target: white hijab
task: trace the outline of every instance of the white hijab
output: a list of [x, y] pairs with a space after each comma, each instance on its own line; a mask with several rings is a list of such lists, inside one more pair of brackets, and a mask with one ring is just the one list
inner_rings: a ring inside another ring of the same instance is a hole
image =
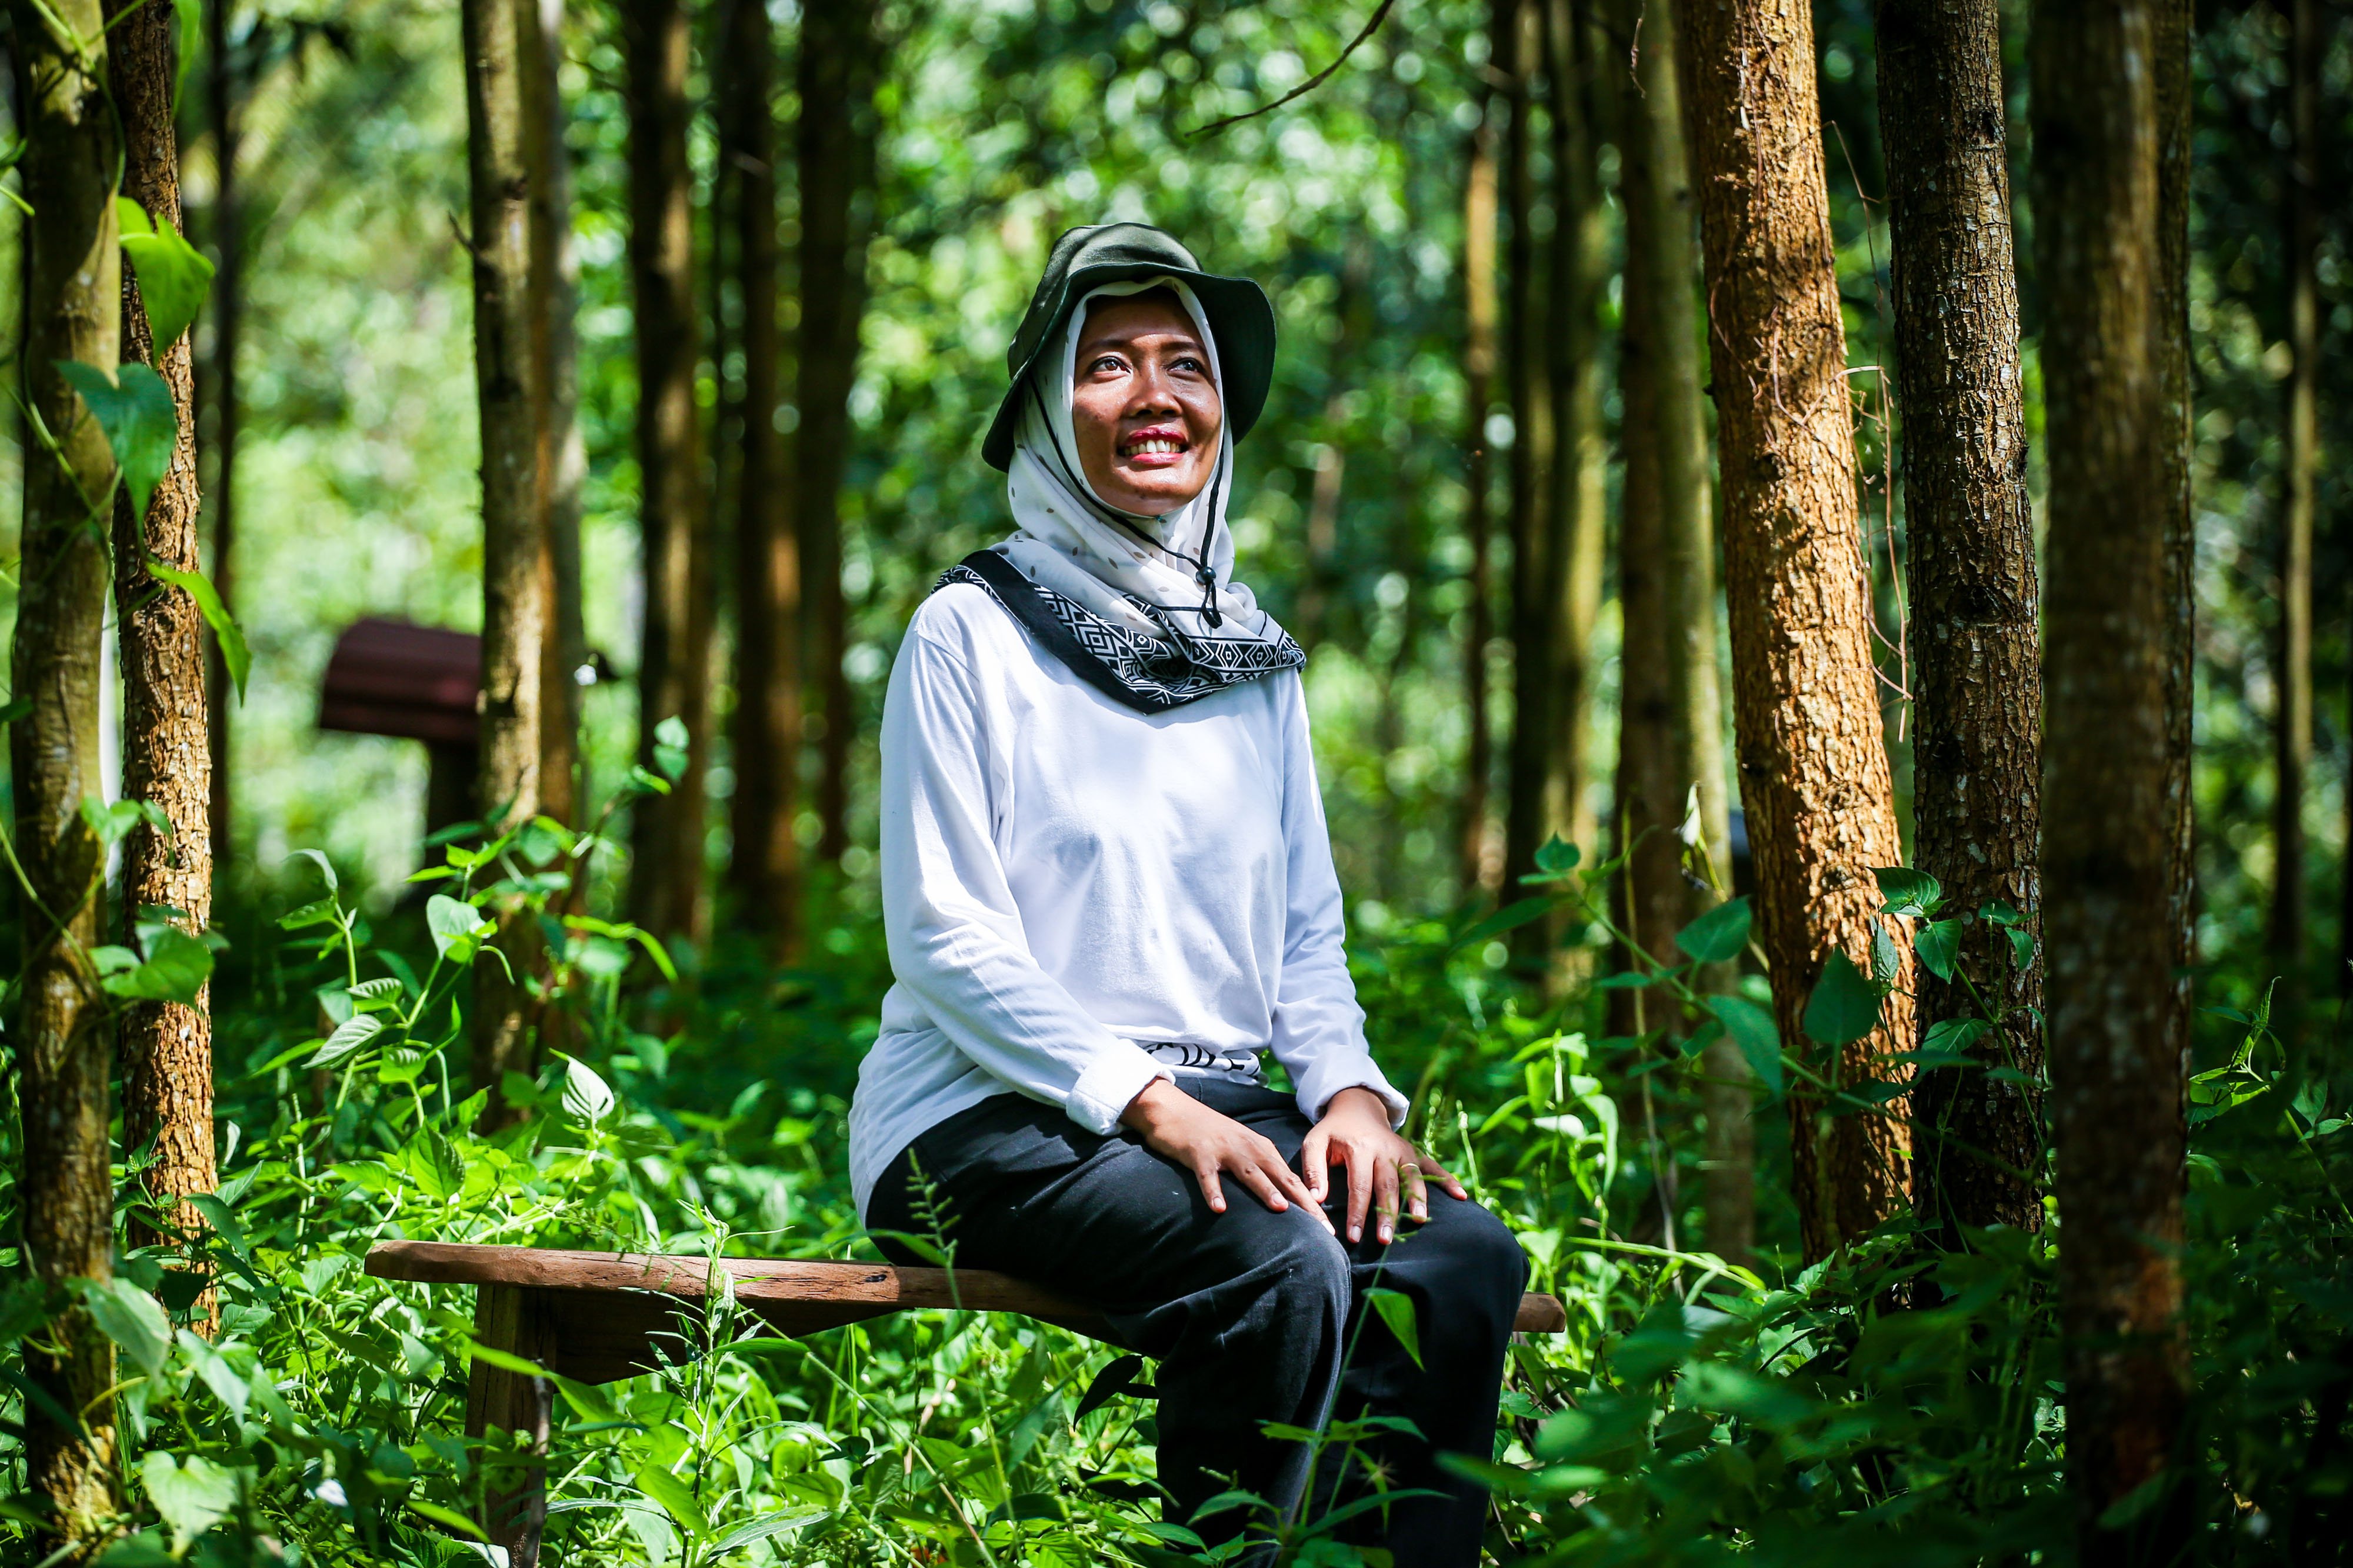
[[1194, 293], [1178, 279], [1164, 278], [1099, 286], [1073, 308], [1059, 352], [1041, 354], [1035, 363], [1008, 471], [1008, 492], [1017, 531], [995, 548], [1033, 582], [1109, 623], [1178, 653], [1226, 662], [1204, 644], [1257, 644], [1269, 650], [1290, 646], [1283, 629], [1258, 605], [1249, 587], [1231, 579], [1235, 546], [1226, 514], [1232, 468], [1230, 426], [1222, 429], [1211, 479], [1192, 500], [1156, 519], [1121, 511], [1103, 500], [1084, 477], [1072, 425], [1074, 358], [1091, 301], [1166, 288], [1181, 300], [1206, 348], [1222, 405], [1225, 392], [1214, 334]]

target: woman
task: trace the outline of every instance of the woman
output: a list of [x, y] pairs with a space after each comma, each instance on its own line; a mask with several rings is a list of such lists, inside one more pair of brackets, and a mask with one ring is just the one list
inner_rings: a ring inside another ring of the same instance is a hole
[[[870, 1228], [921, 1234], [944, 1212], [959, 1265], [998, 1269], [1101, 1306], [1125, 1343], [1160, 1361], [1156, 1444], [1170, 1513], [1214, 1543], [1328, 1504], [1339, 1463], [1261, 1430], [1372, 1414], [1408, 1417], [1420, 1436], [1393, 1435], [1377, 1455], [1387, 1487], [1435, 1490], [1358, 1517], [1359, 1535], [1416, 1568], [1477, 1563], [1485, 1496], [1436, 1464], [1435, 1451], [1490, 1458], [1503, 1361], [1526, 1268], [1508, 1231], [1397, 1132], [1408, 1106], [1370, 1058], [1344, 954], [1341, 900], [1313, 768], [1296, 646], [1235, 581], [1226, 513], [1233, 447], [1261, 409], [1272, 368], [1273, 314], [1255, 283], [1208, 275], [1166, 233], [1121, 223], [1071, 231], [1059, 239], [1008, 359], [1013, 380], [983, 450], [1008, 476], [1015, 533], [950, 571], [913, 619], [892, 675], [882, 732], [881, 868], [893, 986], [851, 1112], [853, 1180]], [[1380, 1324], [1358, 1329], [1364, 1291], [1378, 1284], [1413, 1300], [1420, 1363]], [[1230, 1487], [1267, 1500], [1195, 1522], [1199, 1504]], [[1294, 1092], [1268, 1089], [1261, 1060], [1271, 1050]]]

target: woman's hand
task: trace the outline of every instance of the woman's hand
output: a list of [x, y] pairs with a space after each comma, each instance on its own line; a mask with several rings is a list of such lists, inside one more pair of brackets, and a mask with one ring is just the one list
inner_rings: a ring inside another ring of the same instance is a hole
[[1211, 1211], [1223, 1215], [1227, 1206], [1221, 1185], [1221, 1174], [1230, 1173], [1268, 1208], [1280, 1214], [1294, 1205], [1303, 1207], [1328, 1231], [1333, 1227], [1305, 1183], [1288, 1166], [1274, 1142], [1185, 1093], [1167, 1079], [1155, 1079], [1130, 1102], [1121, 1117], [1122, 1123], [1140, 1135], [1148, 1149], [1193, 1171]]
[[1319, 1205], [1328, 1194], [1331, 1165], [1341, 1164], [1347, 1172], [1346, 1240], [1360, 1240], [1368, 1205], [1377, 1214], [1377, 1240], [1385, 1245], [1394, 1239], [1402, 1175], [1406, 1212], [1416, 1221], [1428, 1219], [1427, 1184], [1433, 1180], [1454, 1199], [1467, 1200], [1467, 1192], [1456, 1179], [1392, 1130], [1386, 1104], [1369, 1089], [1355, 1086], [1334, 1096], [1303, 1145], [1301, 1159], [1309, 1189]]

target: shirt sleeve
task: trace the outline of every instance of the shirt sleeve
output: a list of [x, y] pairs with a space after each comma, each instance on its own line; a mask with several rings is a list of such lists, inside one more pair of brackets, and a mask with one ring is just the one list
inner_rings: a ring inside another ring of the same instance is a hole
[[1285, 938], [1271, 1047], [1296, 1086], [1298, 1109], [1312, 1121], [1319, 1120], [1335, 1094], [1353, 1086], [1371, 1089], [1387, 1105], [1392, 1127], [1403, 1125], [1409, 1105], [1376, 1066], [1365, 1037], [1364, 1018], [1346, 964], [1343, 905], [1314, 766], [1303, 690], [1293, 674], [1284, 706], [1283, 829], [1287, 859]]
[[935, 1026], [979, 1067], [1027, 1096], [1063, 1107], [1072, 1121], [1101, 1135], [1113, 1132], [1128, 1103], [1153, 1079], [1173, 1076], [1146, 1052], [1110, 1033], [1036, 963], [991, 830], [995, 818], [988, 735], [971, 668], [954, 652], [923, 634], [919, 625], [904, 639], [891, 678], [881, 731], [881, 874], [887, 946], [894, 975], [918, 1000]]

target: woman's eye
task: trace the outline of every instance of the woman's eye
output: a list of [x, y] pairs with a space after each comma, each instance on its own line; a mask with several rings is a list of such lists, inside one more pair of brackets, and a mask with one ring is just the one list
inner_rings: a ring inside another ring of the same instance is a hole
[[1089, 366], [1089, 374], [1100, 374], [1107, 370], [1116, 372], [1124, 368], [1122, 362], [1115, 357], [1107, 355], [1099, 358]]

